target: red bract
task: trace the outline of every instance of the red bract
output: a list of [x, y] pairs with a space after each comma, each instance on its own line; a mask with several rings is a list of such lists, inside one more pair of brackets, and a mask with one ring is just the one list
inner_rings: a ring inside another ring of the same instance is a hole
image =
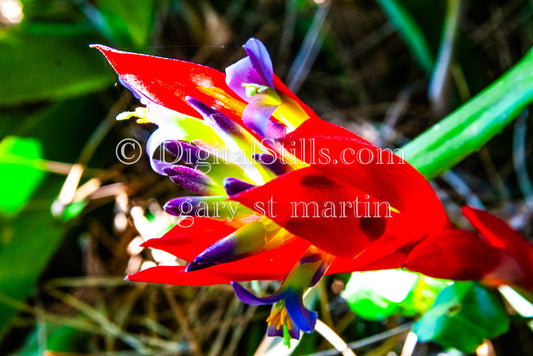
[[[136, 93], [140, 93], [150, 100], [168, 109], [191, 116], [197, 116], [197, 112], [185, 101], [187, 96], [192, 96], [232, 117], [240, 117], [245, 104], [237, 98], [226, 85], [224, 73], [209, 67], [189, 62], [121, 51], [100, 45], [96, 45], [92, 46], [101, 51], [114, 69], [118, 73], [123, 84]], [[218, 88], [217, 94], [222, 98], [230, 98], [233, 102], [231, 107], [224, 105], [217, 97], [205, 93], [206, 88]]]
[[[371, 144], [349, 131], [322, 120], [308, 120], [294, 131], [281, 140], [284, 147], [299, 158], [308, 163], [314, 165], [324, 173], [356, 188], [360, 189], [382, 201], [390, 203], [392, 207], [399, 211], [404, 219], [409, 219], [411, 224], [408, 228], [411, 234], [421, 233], [425, 234], [437, 231], [451, 225], [441, 203], [428, 182], [420, 173], [401, 157], [401, 149], [398, 156], [390, 150], [385, 150]], [[326, 163], [320, 165], [321, 160]]]
[[[223, 284], [233, 281], [239, 282], [253, 280], [282, 280], [309, 247], [309, 243], [301, 239], [294, 239], [278, 248], [232, 262], [217, 265], [194, 271], [185, 271], [185, 266], [155, 266], [128, 276], [128, 280], [156, 283], [162, 283], [178, 285], [200, 285]], [[197, 235], [188, 233], [185, 227], [178, 237], [170, 232], [159, 239], [149, 239], [145, 246], [157, 246], [157, 248], [173, 254], [178, 257], [191, 263], [192, 259], [188, 257], [191, 251], [200, 251], [214, 239], [207, 234]], [[180, 242], [176, 242], [183, 239], [191, 243], [182, 245], [181, 249], [177, 248]]]
[[410, 253], [405, 265], [408, 269], [426, 274], [432, 277], [459, 280], [479, 280], [490, 286], [509, 285], [533, 291], [533, 247], [527, 240], [501, 220], [486, 212], [470, 207], [464, 207], [463, 212], [465, 216], [478, 231], [478, 234], [465, 230], [453, 229], [446, 230], [423, 241]]

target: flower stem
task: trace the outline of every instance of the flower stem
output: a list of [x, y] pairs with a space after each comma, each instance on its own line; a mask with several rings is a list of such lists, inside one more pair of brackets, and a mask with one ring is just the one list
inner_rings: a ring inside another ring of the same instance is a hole
[[324, 323], [318, 318], [315, 328], [316, 332], [320, 334], [334, 346], [336, 350], [338, 350], [344, 356], [356, 356], [355, 354], [342, 339], [339, 335], [334, 332], [329, 326]]
[[422, 173], [429, 180], [435, 178], [448, 170], [485, 144], [489, 140], [497, 134], [530, 104], [533, 100], [533, 50], [530, 50], [521, 61], [482, 92], [461, 107], [403, 147], [404, 158]]

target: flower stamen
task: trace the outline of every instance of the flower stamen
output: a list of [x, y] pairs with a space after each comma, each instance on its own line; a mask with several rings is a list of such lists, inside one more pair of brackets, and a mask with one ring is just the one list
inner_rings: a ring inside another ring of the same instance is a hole
[[275, 304], [273, 310], [269, 316], [266, 320], [268, 326], [273, 327], [277, 330], [281, 330], [284, 326], [289, 330], [293, 330], [293, 323], [288, 313], [283, 301], [279, 301], [279, 302]]

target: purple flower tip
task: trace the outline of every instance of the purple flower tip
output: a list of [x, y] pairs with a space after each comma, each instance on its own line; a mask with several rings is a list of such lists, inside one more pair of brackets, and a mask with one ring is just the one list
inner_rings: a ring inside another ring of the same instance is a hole
[[201, 253], [186, 267], [186, 272], [191, 271], [198, 270], [233, 260], [232, 256], [235, 256], [235, 248], [236, 248], [234, 240], [230, 239], [223, 239], [209, 247]]
[[183, 166], [174, 166], [170, 168], [164, 168], [163, 170], [167, 175], [175, 184], [179, 185], [185, 189], [197, 194], [206, 195], [210, 195], [212, 183], [209, 177], [203, 173], [195, 169], [189, 167]]
[[163, 143], [165, 149], [169, 152], [176, 157], [177, 161], [183, 162], [184, 164], [196, 166], [199, 161], [205, 161], [210, 159], [211, 155], [209, 152], [189, 142], [177, 140], [168, 140]]
[[199, 208], [199, 204], [202, 200], [202, 197], [186, 196], [175, 198], [170, 200], [164, 204], [163, 209], [168, 213], [172, 215], [179, 216], [183, 215], [186, 216], [193, 216], [197, 212]]
[[264, 45], [260, 40], [254, 38], [250, 38], [243, 47], [251, 61], [253, 67], [262, 78], [270, 87], [274, 88], [273, 77], [273, 65], [268, 51]]
[[285, 293], [285, 305], [288, 313], [293, 322], [298, 328], [304, 332], [309, 333], [313, 332], [316, 324], [317, 318], [317, 313], [309, 310], [303, 305], [302, 294], [299, 292], [289, 287]]
[[198, 100], [192, 97], [187, 96], [186, 101], [196, 110], [201, 114], [206, 122], [227, 133], [233, 136], [244, 137], [244, 130], [234, 121], [224, 114], [212, 108]]
[[275, 293], [269, 296], [260, 298], [256, 296], [252, 293], [248, 291], [243, 287], [239, 284], [235, 282], [231, 282], [231, 284], [237, 297], [243, 302], [250, 305], [265, 305], [272, 304], [284, 298], [284, 293], [281, 291]]
[[283, 162], [275, 156], [265, 153], [258, 153], [256, 154], [252, 154], [252, 158], [262, 166], [278, 176], [291, 171], [293, 169], [290, 165]]
[[223, 186], [228, 196], [230, 196], [234, 195], [251, 188], [255, 187], [255, 185], [241, 180], [233, 177], [228, 177], [223, 180]]

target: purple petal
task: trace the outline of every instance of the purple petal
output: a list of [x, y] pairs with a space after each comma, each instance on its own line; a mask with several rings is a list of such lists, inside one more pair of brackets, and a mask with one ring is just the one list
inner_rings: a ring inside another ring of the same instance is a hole
[[199, 208], [199, 204], [202, 200], [201, 201], [201, 197], [187, 196], [182, 197], [174, 198], [164, 204], [163, 209], [168, 213], [172, 215], [179, 216], [194, 216], [195, 212], [197, 212]]
[[310, 286], [311, 287], [315, 286], [325, 274], [329, 268], [330, 264], [323, 261], [323, 262], [319, 267], [317, 271], [314, 275], [311, 281]]
[[289, 286], [285, 292], [285, 306], [287, 310], [289, 316], [295, 325], [304, 332], [309, 333], [313, 332], [314, 330], [317, 319], [317, 313], [313, 312], [309, 310], [303, 305], [302, 294], [297, 291], [292, 289]]
[[189, 142], [177, 140], [167, 140], [163, 142], [163, 144], [165, 149], [176, 157], [176, 161], [184, 162], [182, 163], [193, 166], [197, 166], [199, 162], [201, 163], [211, 161], [213, 155], [208, 151]]
[[246, 93], [246, 90], [243, 84], [248, 83], [269, 86], [269, 82], [263, 79], [263, 78], [254, 68], [250, 58], [246, 57], [227, 67], [225, 71], [226, 75], [226, 82], [228, 86], [232, 90], [241, 98], [246, 101], [250, 99]]
[[277, 337], [275, 336], [282, 337], [284, 336], [284, 332], [283, 327], [282, 327], [278, 329], [277, 326], [278, 325], [269, 325], [267, 328], [267, 336], [272, 337]]
[[223, 180], [223, 186], [228, 196], [230, 196], [234, 195], [251, 188], [255, 187], [255, 185], [241, 180], [233, 177], [228, 177]]
[[[278, 336], [283, 337], [284, 335], [284, 331], [282, 326], [280, 329], [276, 329], [276, 325], [271, 325], [267, 327], [267, 336], [272, 337]], [[300, 330], [295, 326], [293, 326], [293, 328], [289, 330], [289, 334], [292, 339], [299, 340], [300, 336]]]
[[289, 334], [292, 339], [299, 340], [300, 336], [300, 331], [301, 331], [297, 326], [293, 325], [292, 329], [289, 329]]
[[212, 181], [207, 175], [195, 169], [189, 167], [181, 166], [174, 166], [170, 168], [164, 168], [164, 171], [168, 176], [174, 183], [179, 185], [185, 189], [200, 195], [211, 195], [216, 188], [215, 184]]
[[264, 137], [270, 137], [266, 135], [274, 133], [271, 126], [267, 134], [267, 129], [270, 122], [270, 118], [278, 106], [274, 105], [263, 104], [264, 94], [258, 94], [251, 98], [250, 99], [249, 103], [246, 107], [243, 112], [243, 122], [245, 126], [255, 131]]
[[191, 97], [186, 97], [187, 102], [204, 117], [204, 120], [208, 123], [214, 128], [217, 128], [230, 135], [242, 138], [244, 137], [244, 130], [241, 126], [231, 119], [222, 113], [210, 107], [196, 99]]
[[235, 293], [238, 298], [243, 302], [250, 305], [265, 305], [272, 304], [284, 298], [284, 291], [279, 291], [269, 296], [265, 297], [258, 297], [253, 294], [237, 283], [235, 282], [231, 282]]
[[146, 149], [150, 162], [152, 169], [156, 172], [162, 175], [167, 175], [164, 171], [165, 168], [171, 168], [174, 164], [174, 162], [167, 162], [156, 159], [154, 155], [159, 148], [161, 143], [168, 138], [166, 132], [160, 129], [153, 132], [147, 141], [146, 145]]
[[214, 244], [210, 246], [196, 257], [192, 262], [187, 265], [186, 271], [188, 272], [198, 270], [234, 260], [235, 253], [236, 247], [236, 241], [232, 239], [223, 238]]
[[286, 136], [287, 132], [287, 128], [282, 124], [269, 120], [266, 127], [264, 137], [267, 138], [283, 138]]
[[252, 158], [257, 162], [263, 167], [269, 170], [276, 175], [281, 175], [289, 172], [294, 170], [289, 164], [285, 163], [276, 157], [272, 155], [265, 153], [259, 153], [257, 154], [252, 154]]
[[228, 221], [235, 218], [239, 218], [253, 213], [253, 211], [236, 202], [228, 200], [226, 196], [183, 196], [172, 199], [166, 203], [163, 207], [166, 212], [172, 215], [179, 216], [187, 216], [206, 217], [224, 219]]
[[[187, 271], [197, 270], [219, 264], [234, 261], [253, 255], [257, 254], [262, 252], [267, 239], [267, 232], [263, 223], [256, 221], [247, 224], [241, 227], [236, 231], [219, 240], [208, 247], [195, 258], [187, 267]], [[278, 228], [273, 234], [279, 230]]]
[[262, 42], [254, 38], [250, 38], [243, 47], [250, 59], [251, 63], [253, 67], [265, 82], [272, 88], [274, 88], [273, 77], [273, 67], [271, 59], [269, 54], [266, 48]]
[[314, 263], [320, 261], [322, 258], [321, 254], [317, 253], [307, 253], [300, 259], [299, 264], [301, 265], [305, 264]]

